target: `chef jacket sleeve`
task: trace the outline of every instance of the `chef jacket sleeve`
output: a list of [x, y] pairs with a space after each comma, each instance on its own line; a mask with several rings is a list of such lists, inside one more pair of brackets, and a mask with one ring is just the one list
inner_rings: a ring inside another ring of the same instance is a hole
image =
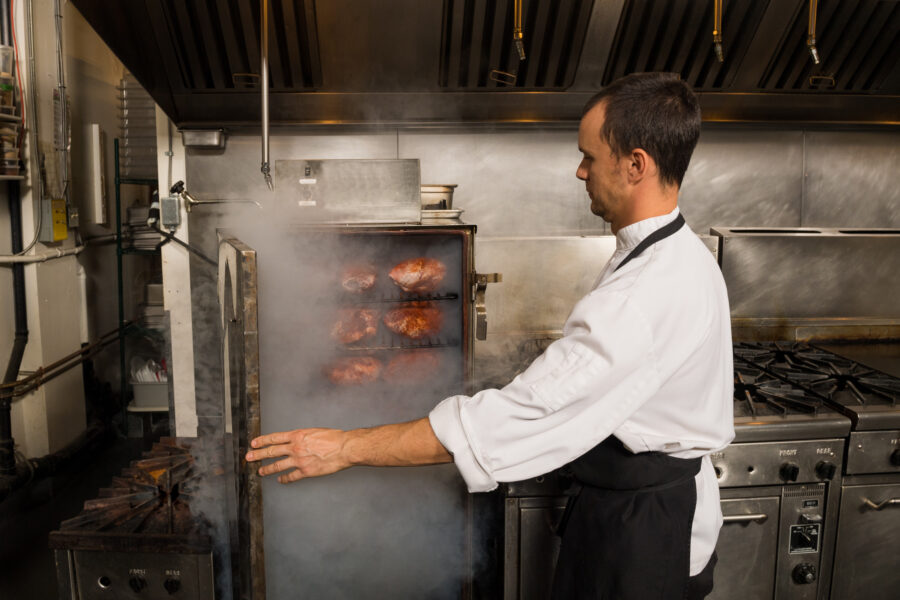
[[577, 304], [566, 324], [563, 338], [556, 341], [522, 373], [503, 389], [487, 389], [470, 397], [461, 395], [445, 399], [428, 416], [437, 437], [452, 455], [470, 491], [489, 491], [500, 481], [516, 481], [540, 475], [570, 462], [606, 438], [659, 389], [661, 380], [657, 367], [650, 324], [637, 307], [630, 305], [626, 294], [594, 291]]

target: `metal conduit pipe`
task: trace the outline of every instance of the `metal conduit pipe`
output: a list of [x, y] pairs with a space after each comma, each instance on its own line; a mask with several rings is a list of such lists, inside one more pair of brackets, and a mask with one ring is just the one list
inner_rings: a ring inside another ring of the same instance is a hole
[[11, 36], [10, 11], [10, 5], [9, 0], [0, 0], [0, 41], [3, 45], [10, 46], [12, 45]]
[[67, 256], [80, 254], [84, 250], [85, 246], [81, 245], [67, 248], [52, 248], [40, 253], [25, 255], [0, 256], [0, 265], [5, 264], [25, 264], [30, 263], [45, 262], [49, 260]]
[[72, 464], [85, 463], [85, 458], [115, 437], [110, 426], [100, 421], [94, 421], [75, 440], [59, 451], [39, 458], [26, 460], [15, 470], [7, 476], [0, 476], [0, 503], [4, 500], [10, 493], [23, 486], [38, 479], [55, 474]]
[[[17, 380], [28, 337], [24, 273], [24, 264], [14, 264], [12, 268], [13, 274], [13, 285], [15, 332], [13, 346], [3, 379], [3, 385]], [[5, 397], [0, 400], [0, 475], [10, 475], [16, 472], [16, 463], [11, 421], [11, 398]], [[10, 219], [12, 254], [22, 250], [22, 227], [19, 182], [15, 180], [8, 182], [8, 198]]]

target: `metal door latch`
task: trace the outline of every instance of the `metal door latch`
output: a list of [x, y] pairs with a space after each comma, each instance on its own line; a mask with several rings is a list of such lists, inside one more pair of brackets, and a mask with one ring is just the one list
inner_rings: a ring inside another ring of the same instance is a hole
[[473, 298], [475, 307], [476, 321], [476, 330], [475, 335], [477, 340], [485, 340], [487, 336], [487, 316], [485, 304], [485, 291], [489, 283], [498, 283], [502, 282], [502, 274], [498, 273], [493, 273], [483, 274], [475, 273], [475, 284], [473, 290]]

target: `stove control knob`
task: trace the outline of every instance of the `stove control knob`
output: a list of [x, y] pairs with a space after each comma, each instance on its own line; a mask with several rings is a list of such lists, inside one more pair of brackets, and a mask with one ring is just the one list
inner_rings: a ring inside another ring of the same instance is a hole
[[821, 461], [816, 465], [815, 470], [817, 476], [821, 479], [829, 480], [833, 479], [836, 473], [836, 467], [833, 463], [826, 461]]
[[129, 586], [134, 592], [138, 593], [147, 587], [147, 581], [142, 577], [138, 576], [134, 576], [129, 579]]
[[792, 576], [795, 582], [799, 584], [810, 584], [816, 581], [817, 576], [815, 566], [809, 563], [802, 563], [793, 568]]
[[894, 450], [890, 456], [890, 461], [891, 465], [895, 466], [900, 467], [900, 447], [899, 449]]
[[786, 481], [795, 482], [798, 478], [800, 469], [798, 465], [794, 463], [784, 463], [781, 467], [779, 472], [782, 479]]
[[715, 474], [717, 479], [721, 479], [724, 473], [722, 468], [718, 466], [715, 466], [714, 469]]
[[181, 588], [180, 580], [171, 578], [165, 580], [163, 585], [165, 589], [170, 595], [174, 594], [180, 590]]

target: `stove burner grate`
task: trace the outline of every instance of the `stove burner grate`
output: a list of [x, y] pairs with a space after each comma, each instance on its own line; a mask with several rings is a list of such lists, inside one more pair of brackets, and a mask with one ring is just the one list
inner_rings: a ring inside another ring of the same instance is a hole
[[172, 438], [164, 438], [139, 460], [134, 461], [117, 476], [113, 477], [111, 487], [101, 489], [98, 498], [86, 501], [80, 514], [61, 523], [60, 530], [64, 532], [86, 531], [97, 532], [180, 534], [198, 533], [199, 521], [192, 516], [190, 502], [201, 484], [202, 478], [225, 472], [221, 467], [212, 466], [212, 473], [207, 473], [198, 467], [190, 449]]
[[794, 413], [800, 413], [816, 415], [821, 405], [821, 400], [811, 395], [806, 391], [777, 378], [762, 370], [753, 366], [735, 362], [734, 369], [735, 376], [734, 389], [734, 397], [736, 402], [745, 407], [750, 416], [757, 417], [765, 413], [766, 408], [782, 416]]
[[883, 403], [895, 406], [900, 402], [900, 380], [835, 354], [801, 343], [773, 343], [743, 343], [735, 345], [735, 355], [762, 369], [803, 388], [827, 400], [860, 405]]

